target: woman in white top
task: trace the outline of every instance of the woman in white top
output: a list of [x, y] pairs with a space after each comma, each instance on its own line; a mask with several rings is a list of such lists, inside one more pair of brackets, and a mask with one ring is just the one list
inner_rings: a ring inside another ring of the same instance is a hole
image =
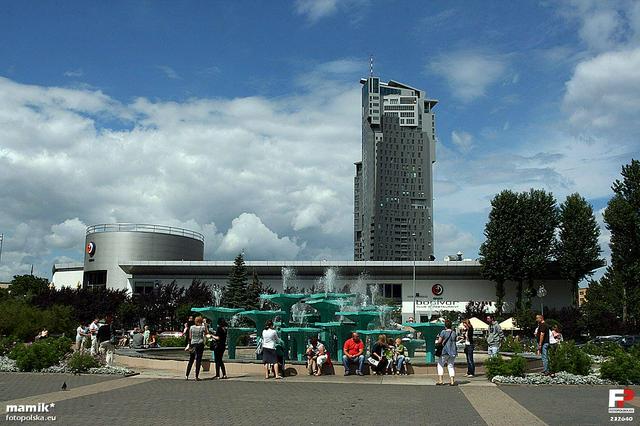
[[277, 361], [276, 344], [280, 339], [277, 333], [273, 328], [273, 320], [268, 320], [265, 324], [265, 328], [262, 333], [263, 362], [265, 369], [265, 379], [269, 379], [270, 375], [269, 372], [272, 365], [274, 368], [276, 379], [281, 379], [283, 378], [279, 370], [280, 369], [278, 361]]
[[207, 327], [203, 323], [203, 317], [196, 317], [195, 321], [195, 325], [192, 325], [189, 330], [189, 345], [186, 347], [190, 354], [185, 377], [188, 380], [191, 369], [195, 359], [195, 374], [196, 380], [198, 382], [204, 348], [204, 342], [205, 336], [208, 332]]

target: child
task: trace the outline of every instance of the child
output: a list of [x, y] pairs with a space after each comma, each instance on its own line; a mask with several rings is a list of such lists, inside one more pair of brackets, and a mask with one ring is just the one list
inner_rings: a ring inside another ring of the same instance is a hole
[[323, 344], [319, 344], [318, 349], [316, 361], [317, 365], [317, 370], [315, 374], [313, 375], [317, 376], [321, 376], [322, 374], [322, 368], [326, 361], [327, 361], [328, 355], [326, 354], [325, 347]]
[[402, 374], [406, 374], [406, 355], [405, 353], [406, 349], [402, 343], [402, 340], [398, 337], [395, 342], [395, 348], [396, 374]]
[[387, 360], [387, 364], [386, 371], [387, 369], [387, 374], [392, 375], [393, 375], [393, 370], [395, 367], [394, 356], [395, 358], [395, 350], [394, 343], [392, 338], [387, 339], [387, 346], [385, 349], [384, 354]]

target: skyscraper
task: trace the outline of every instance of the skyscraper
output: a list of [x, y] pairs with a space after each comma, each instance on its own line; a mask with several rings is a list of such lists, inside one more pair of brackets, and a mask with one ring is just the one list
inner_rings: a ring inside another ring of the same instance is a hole
[[432, 110], [438, 101], [426, 97], [426, 92], [392, 80], [387, 83], [380, 82], [378, 76], [360, 80], [362, 87], [362, 161], [356, 163], [356, 173], [354, 181], [354, 260], [429, 260], [434, 253], [433, 240], [433, 180], [432, 165], [435, 161], [435, 118]]

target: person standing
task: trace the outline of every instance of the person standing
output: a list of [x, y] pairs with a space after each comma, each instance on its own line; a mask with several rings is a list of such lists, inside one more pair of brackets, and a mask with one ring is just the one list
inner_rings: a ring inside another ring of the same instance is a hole
[[95, 356], [98, 352], [98, 340], [97, 336], [99, 328], [100, 328], [99, 323], [99, 319], [95, 318], [91, 323], [89, 327], [89, 331], [91, 340], [91, 347], [90, 352], [92, 356]]
[[452, 323], [448, 318], [445, 322], [445, 329], [440, 332], [437, 343], [438, 345], [442, 345], [442, 352], [437, 363], [437, 367], [438, 381], [435, 385], [443, 385], [444, 366], [447, 365], [448, 372], [450, 379], [450, 385], [455, 387], [455, 371], [454, 364], [457, 353], [456, 342], [457, 338], [456, 333], [452, 328]]
[[143, 341], [143, 345], [144, 347], [148, 347], [149, 345], [150, 332], [148, 324], [144, 326]]
[[549, 335], [549, 339], [550, 347], [553, 347], [563, 341], [563, 337], [558, 324], [554, 324], [552, 328]]
[[190, 326], [188, 336], [189, 345], [188, 349], [190, 353], [185, 377], [187, 381], [188, 379], [195, 359], [195, 377], [198, 382], [204, 348], [204, 339], [207, 332], [205, 325], [204, 327], [202, 317], [196, 317], [194, 325]]
[[537, 354], [541, 356], [543, 365], [543, 375], [550, 375], [549, 368], [548, 356], [549, 342], [549, 326], [545, 323], [544, 316], [539, 313], [536, 317], [536, 321], [538, 324], [536, 339], [538, 346]]
[[76, 330], [75, 349], [76, 352], [84, 352], [84, 344], [86, 340], [87, 333], [87, 329], [83, 323], [80, 323]]
[[277, 333], [273, 328], [274, 325], [272, 320], [267, 320], [265, 324], [265, 328], [262, 332], [263, 362], [265, 369], [265, 379], [269, 379], [270, 375], [269, 372], [272, 365], [274, 369], [274, 374], [276, 379], [282, 379], [283, 377], [280, 372], [280, 365], [277, 358], [276, 348], [276, 344], [280, 339]]
[[189, 316], [183, 327], [183, 337], [185, 338], [186, 342], [185, 342], [188, 347], [189, 344], [189, 331], [191, 326], [195, 324], [193, 317], [194, 316]]
[[101, 324], [96, 335], [99, 347], [99, 353], [105, 353], [105, 361], [108, 366], [113, 366], [113, 354], [115, 349], [113, 332], [112, 325], [112, 317], [108, 315], [105, 321]]
[[487, 342], [488, 346], [488, 353], [489, 357], [493, 357], [497, 355], [499, 351], [501, 345], [504, 338], [504, 334], [499, 324], [492, 315], [487, 315], [486, 320], [489, 325], [488, 330]]
[[[214, 357], [216, 372], [214, 379], [227, 379], [226, 370], [223, 359], [223, 356], [226, 348], [227, 330], [228, 329], [226, 320], [223, 318], [219, 318], [217, 322], [217, 328], [215, 333], [212, 337], [212, 350], [214, 354]], [[222, 376], [220, 376], [220, 369], [222, 372]]]
[[466, 356], [467, 366], [467, 373], [464, 377], [474, 377], [475, 373], [474, 352], [475, 345], [474, 344], [474, 329], [469, 319], [463, 319], [463, 326], [464, 352]]

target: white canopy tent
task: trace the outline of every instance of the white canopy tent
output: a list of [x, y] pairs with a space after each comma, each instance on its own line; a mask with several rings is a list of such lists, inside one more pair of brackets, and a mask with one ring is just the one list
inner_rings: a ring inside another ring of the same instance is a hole
[[506, 319], [499, 324], [502, 330], [507, 331], [521, 330], [521, 328], [520, 328], [515, 325], [513, 317]]

